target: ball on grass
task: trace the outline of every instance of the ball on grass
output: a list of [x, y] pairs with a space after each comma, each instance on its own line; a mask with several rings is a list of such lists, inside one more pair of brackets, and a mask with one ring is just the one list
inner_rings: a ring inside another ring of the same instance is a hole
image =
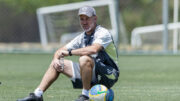
[[107, 89], [107, 87], [103, 85], [99, 84], [98, 84], [94, 86], [90, 89], [89, 94], [90, 101], [113, 101], [114, 97], [114, 93], [112, 89]]

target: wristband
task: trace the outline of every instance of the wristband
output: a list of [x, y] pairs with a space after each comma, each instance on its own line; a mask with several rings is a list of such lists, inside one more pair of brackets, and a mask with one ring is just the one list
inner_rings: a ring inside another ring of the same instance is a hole
[[72, 52], [71, 54], [72, 49], [68, 49], [69, 55], [70, 56], [72, 56]]

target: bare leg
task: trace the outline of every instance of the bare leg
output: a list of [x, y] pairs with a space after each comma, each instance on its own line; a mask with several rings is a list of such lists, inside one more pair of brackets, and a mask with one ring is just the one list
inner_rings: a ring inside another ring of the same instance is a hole
[[[43, 77], [41, 82], [39, 86], [37, 87], [39, 88], [44, 92], [48, 89], [51, 84], [59, 77], [60, 73], [60, 72], [56, 71], [56, 70], [53, 66], [52, 64], [51, 64], [45, 74], [44, 77]], [[69, 77], [72, 77], [72, 74], [71, 61], [68, 60], [64, 60], [64, 71], [61, 72], [62, 73]]]
[[39, 87], [44, 93], [48, 87], [57, 79], [60, 73], [56, 71], [53, 67], [50, 66], [48, 70], [46, 72], [43, 78], [42, 79], [41, 83], [40, 83]]
[[88, 56], [81, 56], [79, 60], [80, 68], [81, 78], [82, 76], [83, 89], [89, 90], [91, 86], [92, 75], [94, 64], [94, 62], [92, 58]]

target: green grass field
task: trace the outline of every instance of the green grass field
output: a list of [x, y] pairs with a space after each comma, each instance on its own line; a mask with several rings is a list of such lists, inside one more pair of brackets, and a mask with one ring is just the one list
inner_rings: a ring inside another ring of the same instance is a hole
[[[180, 99], [180, 56], [160, 55], [154, 56], [156, 55], [121, 55], [119, 59], [120, 66], [121, 72], [119, 80], [112, 89], [114, 90], [115, 94], [115, 101], [179, 101]], [[16, 101], [16, 99], [21, 98], [26, 96], [36, 88], [40, 82], [42, 77], [51, 61], [52, 57], [52, 54], [0, 54], [0, 82], [2, 83], [0, 86], [0, 101]], [[55, 83], [45, 92], [44, 97], [44, 101], [74, 101], [81, 92], [81, 90], [77, 89], [73, 89], [71, 82], [67, 77], [61, 75]]]

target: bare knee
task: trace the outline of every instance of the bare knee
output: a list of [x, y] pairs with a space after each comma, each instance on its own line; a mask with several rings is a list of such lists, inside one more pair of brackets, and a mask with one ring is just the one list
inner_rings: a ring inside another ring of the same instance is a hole
[[58, 67], [59, 68], [61, 67], [56, 64], [52, 62], [51, 63], [49, 67], [49, 69], [53, 70], [59, 73], [62, 71], [59, 71]]
[[56, 59], [52, 60], [49, 68], [55, 71], [60, 73], [61, 71], [62, 73], [62, 64], [61, 64], [59, 59]]
[[89, 56], [81, 56], [79, 59], [80, 68], [84, 67], [82, 68], [88, 67], [93, 68], [94, 67], [94, 63], [93, 59]]
[[50, 68], [54, 69], [56, 72], [65, 74], [66, 76], [71, 77], [73, 76], [72, 69], [71, 61], [67, 60], [64, 59], [64, 60], [60, 62], [60, 60], [58, 65], [56, 62], [52, 61], [51, 66], [50, 64]]

